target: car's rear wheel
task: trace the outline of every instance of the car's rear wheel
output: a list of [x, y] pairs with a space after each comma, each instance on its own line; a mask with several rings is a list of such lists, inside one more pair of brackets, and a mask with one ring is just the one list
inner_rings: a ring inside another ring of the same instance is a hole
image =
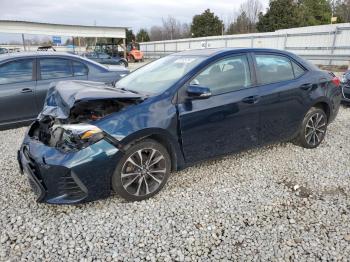
[[118, 164], [112, 178], [112, 187], [115, 192], [128, 201], [140, 201], [151, 197], [158, 193], [165, 185], [170, 174], [171, 168], [171, 162], [169, 154], [164, 146], [153, 140], [148, 139], [137, 143], [129, 148]]
[[325, 113], [322, 109], [313, 107], [309, 110], [305, 116], [303, 121], [298, 135], [295, 140], [296, 143], [306, 148], [312, 149], [317, 147], [321, 144], [325, 137], [327, 129], [328, 123], [327, 115]]

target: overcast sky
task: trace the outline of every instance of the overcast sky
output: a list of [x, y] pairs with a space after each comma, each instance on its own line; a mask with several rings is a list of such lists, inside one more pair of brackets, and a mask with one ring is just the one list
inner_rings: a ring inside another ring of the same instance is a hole
[[[183, 22], [191, 22], [193, 15], [198, 14], [209, 8], [225, 21], [230, 17], [238, 10], [240, 5], [245, 0], [145, 0], [53, 0], [0, 0], [0, 19], [13, 20], [70, 24], [92, 25], [96, 22], [97, 25], [106, 26], [124, 26], [129, 27], [136, 31], [141, 28], [149, 28], [153, 25], [160, 25], [162, 21], [162, 17], [173, 16]], [[261, 0], [265, 10], [269, 0]]]

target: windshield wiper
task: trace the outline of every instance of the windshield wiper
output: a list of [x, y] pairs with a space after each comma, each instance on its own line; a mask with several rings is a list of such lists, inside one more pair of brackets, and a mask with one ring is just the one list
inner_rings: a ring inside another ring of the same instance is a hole
[[126, 91], [137, 94], [141, 94], [139, 92], [132, 90], [127, 89], [123, 87], [122, 88], [118, 88], [124, 91]]

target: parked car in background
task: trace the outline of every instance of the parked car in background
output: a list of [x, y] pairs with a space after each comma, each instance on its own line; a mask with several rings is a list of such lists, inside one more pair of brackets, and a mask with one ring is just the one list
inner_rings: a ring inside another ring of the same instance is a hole
[[348, 70], [342, 75], [341, 80], [341, 85], [343, 96], [343, 102], [346, 103], [350, 104], [350, 70]]
[[0, 48], [0, 54], [5, 54], [9, 52], [8, 49], [4, 48]]
[[47, 46], [39, 46], [37, 49], [37, 51], [54, 51], [55, 53], [56, 49], [52, 46], [51, 45]]
[[121, 77], [129, 73], [128, 69], [121, 67], [108, 68], [95, 62], [79, 56], [62, 53], [38, 52], [33, 53], [16, 53], [0, 55], [0, 129], [15, 127], [20, 124], [24, 124], [35, 119], [38, 114], [42, 109], [47, 91], [51, 83], [63, 80], [86, 80], [95, 81], [112, 84], [119, 80]]
[[110, 65], [121, 65], [125, 67], [128, 67], [128, 63], [126, 59], [123, 58], [118, 56], [112, 57], [109, 55], [105, 53], [91, 52], [84, 54], [85, 57], [101, 64]]
[[27, 175], [39, 202], [66, 204], [86, 202], [109, 196], [112, 189], [125, 199], [133, 201], [146, 199], [155, 195], [163, 188], [172, 170], [178, 170], [204, 160], [235, 152], [280, 141], [294, 140], [298, 144], [309, 149], [318, 147], [325, 137], [328, 124], [334, 120], [338, 112], [341, 99], [341, 91], [338, 78], [314, 66], [292, 53], [269, 49], [206, 49], [181, 52], [161, 58], [135, 71], [116, 83], [116, 88], [90, 82], [68, 81], [60, 82], [50, 90], [43, 111], [29, 129], [19, 152], [20, 169]]

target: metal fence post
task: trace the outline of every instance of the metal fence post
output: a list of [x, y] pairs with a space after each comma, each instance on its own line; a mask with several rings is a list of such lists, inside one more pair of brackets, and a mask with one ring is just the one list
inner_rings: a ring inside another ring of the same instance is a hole
[[166, 52], [166, 45], [164, 41], [163, 46], [163, 56], [165, 56]]
[[[337, 26], [334, 32], [334, 34], [331, 50], [331, 55], [335, 54], [334, 53], [336, 41], [338, 32], [338, 28]], [[332, 63], [332, 59], [329, 60], [329, 65], [333, 64]]]
[[284, 42], [283, 49], [286, 50], [287, 46], [287, 44], [288, 34], [286, 33], [284, 38]]
[[254, 36], [251, 36], [251, 48], [255, 47], [254, 46]]

